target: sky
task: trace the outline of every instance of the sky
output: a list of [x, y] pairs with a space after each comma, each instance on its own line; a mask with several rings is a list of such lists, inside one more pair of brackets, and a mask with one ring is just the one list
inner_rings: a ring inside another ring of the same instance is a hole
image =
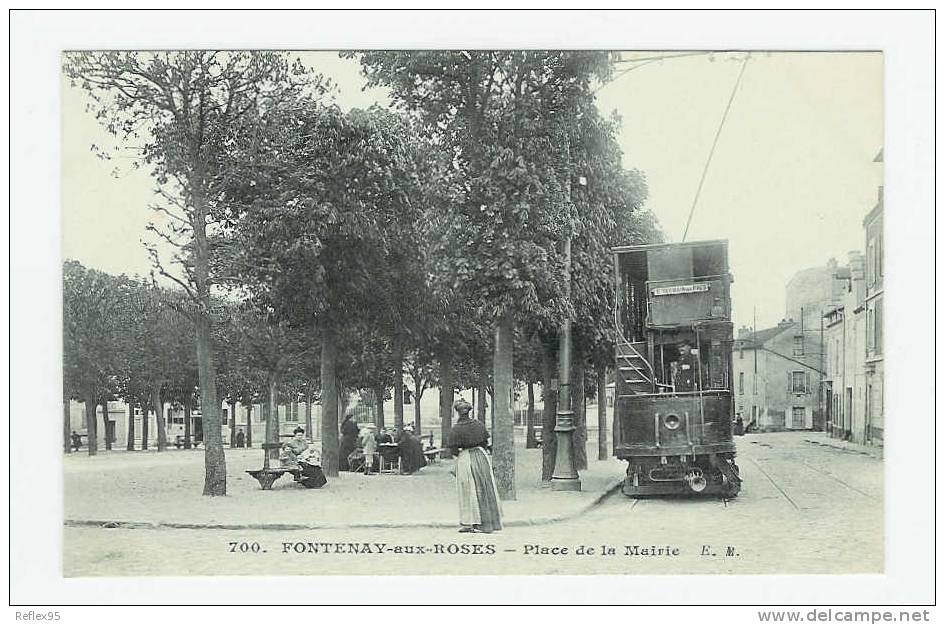
[[[883, 144], [883, 59], [881, 53], [751, 53], [713, 155], [686, 240], [728, 239], [735, 325], [751, 325], [754, 314], [759, 328], [776, 324], [785, 314], [785, 284], [796, 271], [825, 264], [832, 256], [843, 262], [849, 251], [864, 249], [863, 218], [876, 203], [878, 185], [882, 185], [882, 164], [873, 161]], [[746, 53], [720, 53], [659, 60], [619, 74], [627, 65], [618, 65], [616, 78], [598, 89], [598, 105], [605, 114], [615, 111], [622, 120], [619, 138], [624, 154], [624, 167], [641, 170], [647, 179], [649, 194], [646, 205], [656, 216], [670, 241], [680, 241], [710, 149]], [[144, 227], [158, 216], [146, 207], [153, 201], [153, 185], [146, 171], [135, 169], [132, 152], [119, 149], [111, 161], [100, 160], [89, 147], [115, 144], [86, 109], [86, 95], [63, 79], [62, 158], [63, 256], [111, 273], [148, 274], [151, 265], [141, 241], [150, 241]], [[299, 53], [301, 60], [333, 80], [338, 87], [334, 98], [344, 109], [389, 103], [384, 89], [365, 90], [357, 61], [339, 59], [336, 52]], [[623, 52], [625, 59], [678, 53]]]

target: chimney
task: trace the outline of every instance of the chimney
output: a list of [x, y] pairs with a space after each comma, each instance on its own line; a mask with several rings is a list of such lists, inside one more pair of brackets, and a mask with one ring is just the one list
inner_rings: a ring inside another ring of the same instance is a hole
[[750, 327], [746, 326], [741, 326], [738, 331], [737, 339], [741, 340], [745, 340], [751, 335], [752, 331]]
[[865, 279], [865, 260], [862, 252], [856, 250], [848, 252], [848, 263], [852, 280], [856, 281]]

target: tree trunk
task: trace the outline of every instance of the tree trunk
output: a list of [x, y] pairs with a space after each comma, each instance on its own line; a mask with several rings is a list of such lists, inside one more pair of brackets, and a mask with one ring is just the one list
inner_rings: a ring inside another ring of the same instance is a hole
[[161, 395], [161, 391], [163, 383], [159, 382], [152, 386], [152, 401], [155, 411], [156, 419], [158, 451], [165, 451], [167, 444], [167, 439], [164, 407]]
[[543, 378], [542, 385], [543, 401], [542, 424], [542, 481], [550, 483], [554, 470], [556, 451], [556, 436], [554, 430], [556, 422], [557, 400], [557, 394], [554, 388], [554, 382], [556, 367], [556, 356], [553, 343], [549, 340], [544, 346], [542, 357], [542, 368]]
[[480, 365], [480, 370], [478, 382], [478, 403], [476, 407], [476, 414], [479, 421], [485, 424], [486, 422], [486, 410], [488, 403], [486, 399], [488, 383], [488, 378], [485, 365]]
[[[213, 362], [211, 337], [211, 326], [209, 318], [202, 315], [197, 319], [197, 343], [201, 417], [205, 454], [204, 458], [205, 472], [203, 495], [210, 496], [226, 496], [226, 464], [222, 438], [222, 428], [219, 403], [217, 398], [215, 362]], [[206, 296], [206, 308], [209, 308], [209, 292]]]
[[[267, 388], [268, 410], [268, 417], [266, 420], [265, 437], [266, 443], [278, 443], [280, 435], [280, 425], [278, 395], [278, 385], [280, 376], [278, 372], [270, 372]], [[279, 448], [274, 448], [267, 451], [270, 460], [278, 460], [279, 454]]]
[[192, 447], [191, 439], [192, 433], [191, 421], [192, 417], [192, 412], [191, 401], [189, 397], [184, 397], [183, 406], [184, 404], [184, 438], [183, 445], [184, 449], [191, 449]]
[[495, 399], [496, 397], [494, 388], [493, 386], [493, 390], [488, 396], [490, 400], [490, 421], [489, 430], [493, 437], [494, 437], [495, 428], [496, 424], [496, 403]]
[[385, 419], [384, 404], [386, 392], [386, 389], [382, 387], [375, 387], [374, 391], [376, 406], [376, 421], [375, 423], [379, 432], [385, 428]]
[[609, 456], [607, 430], [607, 407], [606, 384], [606, 366], [600, 365], [596, 368], [597, 388], [598, 424], [598, 460], [607, 460]]
[[504, 500], [516, 500], [515, 477], [514, 425], [512, 409], [513, 360], [513, 338], [514, 328], [511, 315], [507, 313], [499, 319], [496, 326], [493, 377], [494, 394], [493, 401], [494, 414], [493, 445], [493, 464], [499, 496]]
[[63, 420], [64, 452], [68, 454], [72, 452], [71, 435], [72, 428], [71, 425], [71, 419], [70, 398], [63, 398], [63, 404], [64, 408], [63, 415]]
[[527, 399], [526, 422], [526, 449], [532, 449], [537, 447], [537, 441], [535, 435], [535, 404], [534, 383], [530, 378], [527, 382]]
[[135, 428], [134, 401], [133, 397], [128, 399], [127, 432], [126, 451], [135, 451]]
[[404, 421], [404, 406], [403, 402], [404, 394], [403, 369], [403, 349], [398, 341], [395, 342], [394, 355], [395, 370], [393, 391], [394, 397], [394, 426], [398, 432], [403, 431]]
[[105, 450], [108, 451], [112, 450], [112, 442], [110, 434], [110, 429], [108, 426], [108, 414], [109, 416], [108, 407], [108, 401], [104, 399], [101, 403], [102, 408], [103, 424]]
[[142, 440], [141, 445], [141, 450], [148, 450], [149, 446], [150, 423], [149, 412], [150, 407], [147, 398], [142, 400], [142, 419], [141, 436]]
[[231, 449], [236, 447], [236, 434], [237, 430], [236, 419], [236, 402], [232, 398], [229, 402], [229, 416], [230, 442], [230, 447]]
[[304, 414], [306, 434], [310, 440], [314, 440], [315, 436], [315, 432], [313, 428], [312, 399], [311, 394], [307, 394], [305, 400], [305, 410]]
[[448, 441], [451, 428], [454, 384], [454, 378], [451, 364], [447, 357], [441, 357], [439, 365], [440, 367], [440, 390], [439, 415], [441, 422], [441, 439], [440, 446], [442, 458], [452, 458], [451, 451], [446, 446]]
[[421, 414], [420, 401], [423, 391], [423, 386], [421, 382], [415, 381], [414, 385], [415, 389], [413, 400], [414, 402], [414, 430], [417, 436], [422, 435], [421, 428]]
[[253, 404], [250, 402], [246, 407], [246, 430], [245, 439], [247, 448], [252, 448], [252, 418]]
[[586, 470], [588, 466], [587, 452], [586, 448], [587, 432], [585, 405], [585, 393], [584, 389], [585, 379], [585, 365], [583, 359], [577, 351], [575, 357], [572, 368], [571, 385], [571, 402], [574, 419], [575, 430], [572, 437], [574, 466], [575, 470]]
[[97, 403], [94, 398], [94, 392], [89, 392], [85, 401], [85, 405], [87, 428], [87, 439], [88, 455], [93, 456], [97, 455], [98, 448], [97, 433]]
[[207, 211], [204, 193], [204, 174], [199, 164], [192, 170], [190, 199], [192, 204], [191, 224], [193, 232], [193, 245], [188, 259], [192, 262], [194, 283], [197, 297], [198, 311], [196, 322], [196, 334], [198, 369], [198, 385], [201, 393], [200, 402], [205, 453], [204, 459], [205, 473], [203, 496], [226, 496], [226, 464], [222, 438], [222, 428], [220, 414], [220, 403], [217, 396], [215, 363], [213, 356], [210, 284], [210, 248], [206, 234]]
[[320, 381], [321, 385], [321, 408], [322, 418], [321, 429], [323, 470], [328, 477], [339, 476], [339, 391], [337, 375], [337, 348], [335, 343], [336, 337], [332, 328], [325, 328], [322, 332], [322, 345]]

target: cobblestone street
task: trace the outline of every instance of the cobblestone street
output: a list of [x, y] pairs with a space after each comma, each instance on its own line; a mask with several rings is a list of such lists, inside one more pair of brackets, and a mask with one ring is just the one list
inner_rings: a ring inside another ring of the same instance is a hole
[[[743, 487], [738, 499], [725, 502], [715, 499], [628, 499], [617, 493], [577, 518], [561, 522], [513, 526], [493, 535], [458, 534], [452, 527], [289, 529], [132, 529], [66, 526], [63, 570], [67, 576], [226, 574], [497, 574], [667, 574], [758, 573], [787, 574], [874, 573], [883, 572], [883, 464], [874, 451], [831, 447], [822, 433], [751, 434], [737, 439]], [[453, 498], [442, 485], [448, 484], [447, 463], [422, 477], [383, 476], [369, 479], [386, 480], [387, 499], [353, 504], [352, 513], [332, 511], [355, 521], [358, 517], [408, 519], [410, 510], [452, 510]], [[535, 490], [522, 492], [521, 501], [507, 504], [521, 524], [527, 521], [533, 507], [538, 517], [553, 512], [546, 502], [589, 496]], [[67, 494], [96, 484], [104, 491], [109, 471], [82, 471], [83, 462], [67, 463]], [[172, 493], [154, 493], [144, 502], [149, 510], [178, 509]], [[595, 464], [619, 475], [620, 466], [614, 460], [592, 464], [589, 485], [604, 479]], [[316, 498], [329, 493], [285, 489], [281, 497]], [[242, 507], [239, 501], [259, 491], [247, 490], [242, 497], [231, 493], [226, 505]], [[160, 459], [170, 465], [160, 472], [176, 480], [171, 453]], [[581, 545], [595, 549], [591, 556], [577, 553]], [[525, 463], [538, 452], [519, 450]], [[67, 501], [67, 518], [79, 510]], [[259, 518], [270, 518], [272, 509], [260, 510]], [[613, 548], [613, 555], [602, 554], [602, 546]], [[98, 459], [96, 464], [105, 469], [109, 460]]]

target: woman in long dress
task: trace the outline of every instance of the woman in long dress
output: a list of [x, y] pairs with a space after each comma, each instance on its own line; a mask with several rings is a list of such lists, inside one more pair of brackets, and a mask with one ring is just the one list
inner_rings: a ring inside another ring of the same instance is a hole
[[488, 444], [488, 433], [482, 423], [470, 417], [472, 406], [462, 399], [453, 404], [459, 418], [451, 429], [447, 446], [451, 448], [456, 457], [456, 478], [461, 528], [460, 533], [473, 532], [488, 533], [502, 529], [501, 510], [490, 458], [485, 450]]
[[339, 453], [339, 471], [350, 471], [349, 457], [358, 447], [359, 429], [357, 424], [353, 418], [353, 414], [349, 413], [345, 417], [340, 427], [341, 437]]
[[309, 446], [308, 440], [306, 442], [304, 429], [300, 427], [296, 427], [293, 432], [293, 438], [282, 444], [279, 456], [281, 467], [293, 470], [299, 470], [298, 458]]
[[406, 426], [401, 433], [398, 443], [402, 464], [401, 468], [404, 475], [411, 475], [426, 465], [426, 459], [424, 455], [421, 442], [415, 435], [411, 426]]

